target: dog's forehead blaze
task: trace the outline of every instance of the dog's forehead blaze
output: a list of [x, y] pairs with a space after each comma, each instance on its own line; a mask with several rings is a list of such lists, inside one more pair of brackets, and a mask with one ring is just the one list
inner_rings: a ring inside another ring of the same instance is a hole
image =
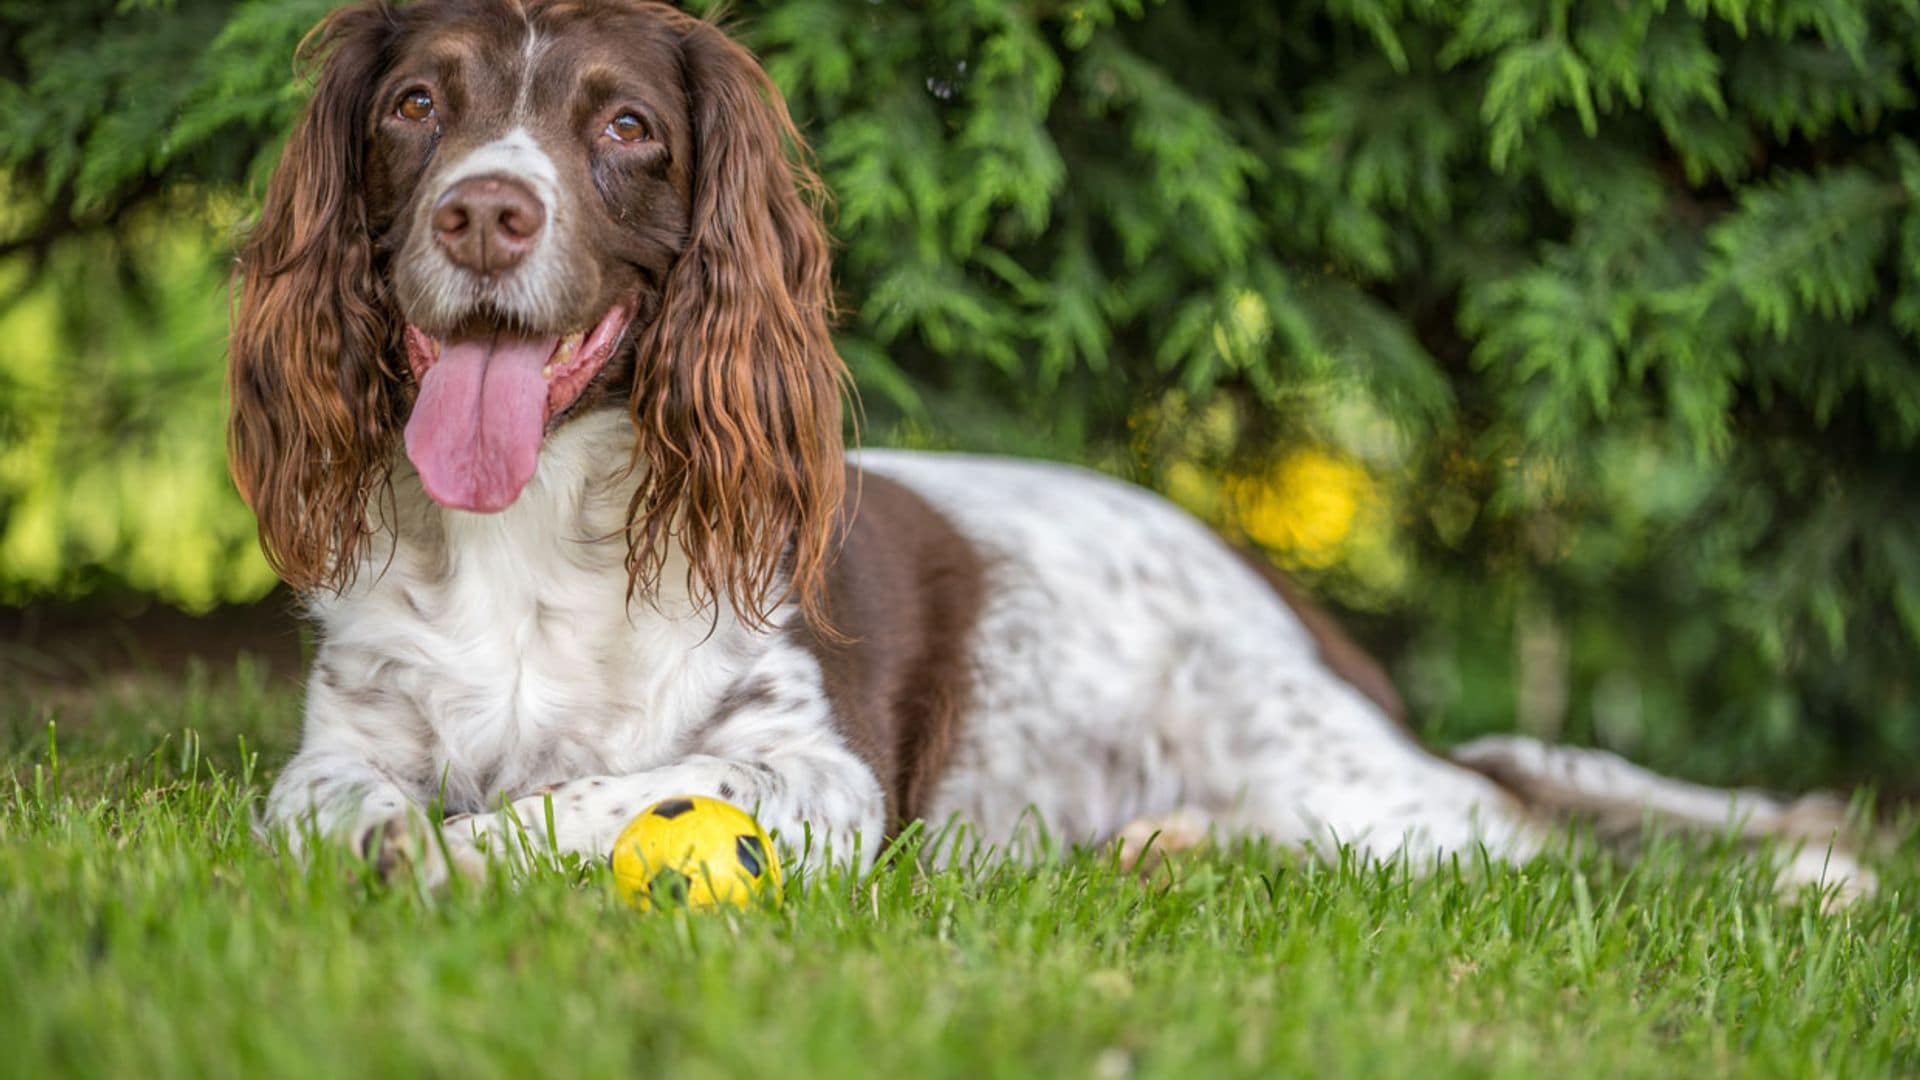
[[440, 84], [451, 114], [442, 122], [478, 143], [518, 125], [551, 135], [568, 134], [583, 119], [582, 112], [618, 98], [631, 98], [655, 111], [654, 123], [671, 123], [685, 104], [676, 37], [657, 20], [632, 10], [593, 10], [581, 5], [526, 6], [524, 16], [506, 19], [476, 15], [465, 18], [424, 20], [405, 27], [388, 68], [392, 93], [399, 93], [409, 79], [426, 77]]

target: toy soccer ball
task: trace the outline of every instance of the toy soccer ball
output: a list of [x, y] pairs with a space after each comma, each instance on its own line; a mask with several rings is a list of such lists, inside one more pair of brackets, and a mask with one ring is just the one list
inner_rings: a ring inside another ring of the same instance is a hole
[[712, 907], [723, 903], [745, 908], [757, 895], [770, 895], [776, 904], [781, 896], [782, 874], [770, 837], [747, 812], [721, 800], [698, 796], [667, 798], [648, 807], [629, 822], [616, 840], [611, 861], [617, 895], [643, 912], [656, 906]]

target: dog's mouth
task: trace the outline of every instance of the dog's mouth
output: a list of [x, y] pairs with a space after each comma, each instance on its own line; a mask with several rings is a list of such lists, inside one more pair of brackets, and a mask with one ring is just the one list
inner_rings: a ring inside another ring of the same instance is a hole
[[530, 336], [503, 326], [464, 326], [440, 339], [410, 325], [405, 328], [408, 359], [418, 383], [418, 394], [405, 431], [405, 447], [428, 495], [445, 507], [474, 512], [497, 512], [511, 505], [534, 474], [548, 422], [576, 400], [614, 353], [631, 320], [634, 304], [629, 300], [616, 303], [590, 328], [563, 336]]

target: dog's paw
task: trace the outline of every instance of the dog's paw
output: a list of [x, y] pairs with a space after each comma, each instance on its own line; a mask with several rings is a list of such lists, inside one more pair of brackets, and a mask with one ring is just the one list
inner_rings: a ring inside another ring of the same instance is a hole
[[360, 830], [355, 846], [375, 875], [386, 883], [412, 879], [429, 889], [442, 889], [454, 875], [474, 882], [483, 879], [487, 871], [487, 862], [466, 831], [455, 827], [452, 819], [438, 828], [418, 815], [400, 814], [370, 823]]
[[1817, 889], [1818, 903], [1823, 911], [1831, 912], [1843, 909], [1874, 895], [1878, 888], [1878, 877], [1851, 852], [1840, 847], [1815, 846], [1810, 844], [1791, 851], [1780, 864], [1775, 881], [1777, 894], [1787, 900], [1797, 900], [1808, 895], [1807, 886]]
[[1121, 869], [1145, 877], [1166, 864], [1172, 856], [1203, 846], [1208, 840], [1208, 822], [1204, 816], [1193, 810], [1180, 808], [1164, 816], [1137, 819], [1122, 828], [1117, 835], [1119, 865]]

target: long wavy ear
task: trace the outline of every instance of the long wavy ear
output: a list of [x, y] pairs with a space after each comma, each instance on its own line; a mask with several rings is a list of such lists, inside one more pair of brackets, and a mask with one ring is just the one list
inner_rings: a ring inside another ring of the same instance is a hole
[[749, 625], [764, 625], [774, 609], [791, 598], [822, 628], [826, 567], [845, 487], [841, 423], [845, 370], [830, 340], [832, 301], [827, 239], [816, 208], [822, 188], [777, 90], [748, 52], [708, 23], [682, 17], [682, 63], [693, 119], [693, 212], [687, 246], [666, 280], [659, 315], [643, 336], [633, 399], [645, 479], [632, 504], [630, 569], [636, 589], [657, 587], [669, 542], [678, 542], [689, 561], [689, 585], [697, 603], [724, 597]]
[[268, 187], [262, 214], [238, 256], [238, 301], [229, 342], [229, 452], [231, 475], [258, 519], [260, 541], [275, 571], [298, 590], [345, 585], [369, 536], [365, 509], [371, 490], [384, 479], [402, 421], [401, 383], [391, 365], [400, 352], [399, 334], [375, 259], [363, 196], [372, 90], [381, 68], [392, 16], [384, 3], [370, 3], [336, 11], [301, 44], [300, 65], [322, 64], [315, 91], [287, 144]]

